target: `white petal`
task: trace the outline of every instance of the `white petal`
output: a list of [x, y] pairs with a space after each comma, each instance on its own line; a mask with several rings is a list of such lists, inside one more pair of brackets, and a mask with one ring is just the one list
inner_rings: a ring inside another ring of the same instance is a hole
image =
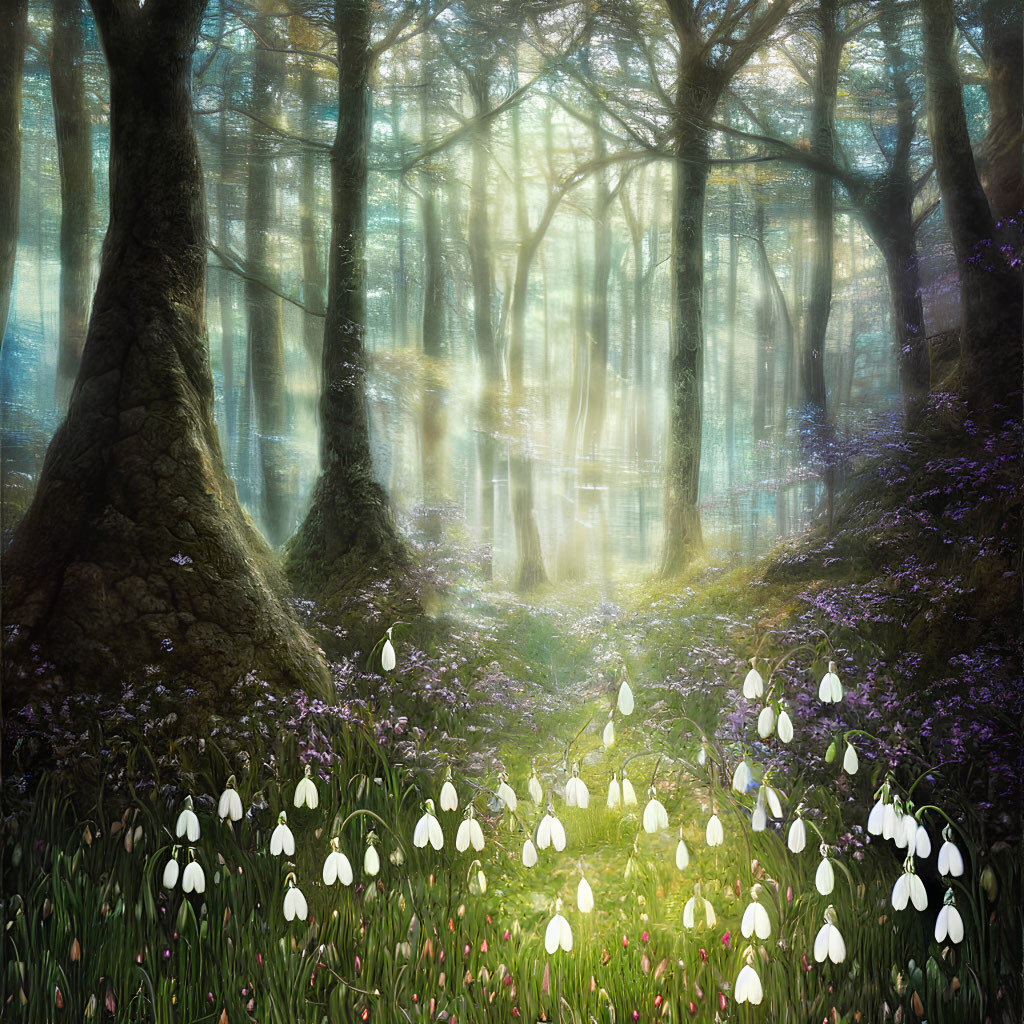
[[385, 642], [382, 649], [381, 658], [382, 668], [386, 671], [390, 671], [394, 669], [396, 664], [396, 660], [395, 651], [390, 636]]
[[946, 937], [948, 932], [948, 919], [950, 907], [944, 904], [940, 909], [938, 914], [934, 931], [935, 942], [942, 943]]
[[916, 874], [911, 874], [909, 883], [910, 897], [914, 906], [918, 911], [922, 911], [926, 909], [928, 904], [927, 892], [923, 880]]
[[447, 780], [443, 784], [440, 796], [440, 806], [443, 811], [455, 811], [458, 806], [458, 799], [457, 792], [451, 781]]
[[541, 804], [543, 797], [543, 791], [540, 782], [536, 775], [531, 775], [528, 785], [528, 790], [529, 794], [536, 804]]
[[717, 918], [714, 907], [709, 900], [704, 899], [704, 910], [707, 924], [709, 928], [714, 928], [717, 922]]
[[954, 943], [958, 943], [962, 941], [964, 936], [964, 926], [962, 918], [957, 908], [950, 904], [946, 909], [948, 910], [947, 919], [948, 938]]
[[802, 818], [798, 817], [792, 823], [789, 830], [787, 842], [789, 850], [793, 853], [798, 853], [802, 852], [806, 845], [806, 827]]
[[560, 915], [559, 938], [559, 943], [562, 949], [567, 952], [571, 952], [573, 945], [573, 938], [570, 924], [564, 916]]
[[413, 838], [414, 846], [418, 848], [424, 848], [427, 844], [429, 835], [428, 820], [430, 816], [424, 813], [418, 821], [414, 829], [414, 834]]
[[614, 745], [615, 739], [614, 726], [613, 722], [610, 718], [603, 729], [603, 743], [605, 747], [610, 749]]
[[567, 807], [577, 807], [577, 786], [578, 780], [575, 776], [568, 780], [565, 789], [565, 802]]
[[560, 852], [564, 850], [566, 845], [566, 836], [564, 828], [560, 820], [556, 818], [551, 818], [551, 844], [556, 851]]
[[778, 793], [771, 787], [765, 787], [765, 796], [769, 812], [774, 819], [782, 819], [782, 809], [780, 799]]
[[894, 885], [891, 896], [891, 902], [895, 910], [901, 910], [906, 908], [909, 898], [910, 893], [909, 884], [909, 877], [906, 873], [902, 873]]
[[371, 876], [375, 876], [379, 873], [380, 865], [379, 856], [374, 846], [368, 846], [364, 855], [364, 873]]
[[833, 926], [829, 923], [825, 923], [819, 930], [814, 940], [813, 951], [815, 962], [822, 963], [828, 955], [829, 943], [829, 934]]
[[762, 676], [753, 666], [746, 674], [743, 685], [743, 695], [749, 699], [758, 699], [763, 695], [764, 689], [764, 684]]
[[442, 849], [443, 845], [443, 832], [440, 824], [436, 816], [430, 815], [427, 823], [429, 840], [434, 850], [438, 851]]
[[831, 703], [831, 686], [828, 677], [828, 673], [821, 678], [818, 692], [819, 700], [825, 703]]
[[793, 740], [794, 732], [792, 722], [787, 712], [783, 709], [778, 716], [777, 729], [777, 734], [780, 741], [784, 743], [789, 743]]
[[867, 827], [868, 832], [873, 835], [881, 835], [882, 830], [885, 805], [880, 798], [872, 808], [868, 818]]
[[537, 831], [537, 847], [540, 849], [545, 849], [551, 844], [551, 827], [552, 819], [550, 815], [545, 814], [542, 818]]
[[844, 961], [846, 956], [846, 946], [838, 927], [832, 926], [828, 938], [828, 947], [829, 957], [834, 964], [838, 964]]
[[180, 871], [180, 867], [176, 859], [171, 858], [165, 867], [162, 878], [162, 884], [165, 889], [172, 890], [177, 883]]
[[897, 826], [900, 824], [896, 814], [895, 805], [888, 803], [884, 805], [882, 813], [882, 827], [881, 834], [884, 839], [893, 839], [897, 832]]
[[633, 806], [637, 805], [637, 799], [631, 781], [624, 776], [621, 783], [622, 791], [623, 806]]
[[676, 866], [678, 870], [682, 871], [686, 869], [689, 863], [689, 856], [688, 849], [684, 840], [680, 839], [677, 845], [676, 852]]
[[844, 754], [843, 767], [846, 773], [852, 775], [856, 774], [859, 767], [859, 760], [857, 752], [855, 748], [852, 744], [848, 743]]
[[324, 884], [328, 886], [333, 885], [337, 880], [338, 871], [337, 856], [336, 851], [331, 851], [325, 860], [322, 871], [322, 879]]
[[531, 839], [527, 838], [524, 843], [522, 854], [522, 860], [525, 867], [530, 868], [536, 865], [538, 861], [537, 849]]
[[594, 904], [593, 892], [591, 887], [585, 878], [581, 878], [577, 891], [577, 901], [578, 909], [583, 913], [589, 913], [593, 910]]
[[503, 801], [505, 805], [511, 812], [515, 812], [517, 808], [517, 798], [515, 792], [507, 782], [503, 781], [499, 786], [498, 791], [498, 797]]
[[832, 702], [837, 703], [841, 702], [843, 697], [843, 692], [841, 683], [838, 676], [833, 672], [831, 682], [831, 692]]
[[481, 826], [477, 819], [473, 818], [470, 821], [469, 836], [470, 834], [470, 841], [475, 851], [479, 852], [484, 848], [484, 838]]
[[618, 693], [617, 704], [618, 710], [625, 716], [631, 715], [634, 709], [634, 701], [632, 692], [628, 682], [624, 680], [621, 685]]
[[737, 792], [742, 794], [746, 793], [752, 781], [752, 777], [750, 769], [744, 758], [739, 763], [736, 768], [732, 780], [732, 788]]
[[914, 815], [909, 813], [904, 815], [903, 820], [904, 833], [903, 840], [901, 847], [912, 850], [916, 843], [918, 823]]
[[763, 940], [767, 939], [771, 933], [771, 923], [766, 908], [759, 903], [755, 904], [754, 921], [754, 930], [757, 937]]
[[561, 915], [556, 914], [548, 924], [545, 933], [545, 949], [549, 955], [553, 955], [559, 947]]
[[576, 794], [578, 807], [584, 809], [588, 808], [590, 796], [588, 787], [581, 779], [577, 779], [577, 787]]
[[766, 831], [767, 815], [764, 806], [758, 802], [752, 814], [751, 825], [752, 831], [757, 832]]
[[776, 723], [776, 717], [774, 709], [770, 705], [766, 705], [759, 713], [757, 725], [758, 733], [761, 738], [768, 738], [774, 732]]
[[750, 938], [754, 932], [755, 922], [755, 909], [757, 905], [753, 902], [748, 904], [743, 913], [741, 920], [741, 933], [744, 938]]
[[817, 869], [815, 879], [815, 885], [818, 892], [822, 895], [828, 895], [833, 891], [835, 882], [834, 877], [834, 871], [830, 861], [828, 858], [823, 857]]
[[717, 814], [713, 814], [709, 820], [706, 830], [706, 841], [708, 846], [716, 846], [721, 845], [724, 841], [724, 832], [722, 824]]
[[923, 859], [929, 858], [931, 852], [931, 842], [927, 830], [923, 825], [919, 825], [916, 832], [915, 851], [917, 857]]
[[643, 828], [647, 833], [652, 834], [658, 830], [660, 822], [660, 817], [657, 809], [661, 806], [657, 800], [651, 798], [646, 806], [643, 813]]
[[695, 897], [691, 896], [684, 907], [683, 918], [683, 925], [688, 928], [694, 928], [694, 922]]
[[607, 808], [612, 809], [618, 806], [621, 800], [620, 789], [618, 781], [614, 776], [609, 783], [607, 798]]
[[464, 819], [460, 824], [458, 828], [455, 843], [456, 850], [459, 852], [464, 852], [468, 849], [470, 842], [470, 819]]

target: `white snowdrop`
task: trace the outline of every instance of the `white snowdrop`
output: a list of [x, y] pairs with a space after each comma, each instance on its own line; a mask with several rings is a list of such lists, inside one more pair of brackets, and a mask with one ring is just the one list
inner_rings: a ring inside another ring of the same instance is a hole
[[787, 846], [791, 853], [799, 853], [803, 851], [806, 845], [806, 827], [803, 819], [798, 815], [791, 824], [787, 838]]
[[199, 895], [205, 891], [206, 883], [204, 870], [195, 858], [195, 851], [190, 848], [189, 853], [190, 860], [182, 874], [182, 888], [185, 893], [195, 892]]
[[759, 902], [760, 886], [756, 884], [751, 891], [752, 899], [745, 909], [741, 919], [741, 934], [746, 938], [750, 938], [755, 933], [759, 939], [766, 940], [771, 934], [771, 923], [766, 908]]
[[623, 806], [636, 806], [638, 802], [632, 783], [628, 778], [625, 769], [623, 769], [621, 783]]
[[724, 830], [721, 822], [717, 814], [713, 812], [706, 826], [706, 842], [709, 847], [721, 846], [724, 842]]
[[592, 912], [594, 907], [594, 899], [592, 889], [585, 877], [581, 877], [577, 890], [577, 904], [578, 908], [581, 913], [588, 914]]
[[236, 780], [233, 774], [227, 781], [225, 788], [218, 801], [218, 817], [222, 820], [239, 821], [243, 815], [243, 811], [240, 796], [236, 788]]
[[434, 803], [430, 798], [424, 801], [424, 813], [418, 820], [414, 830], [413, 842], [415, 847], [423, 848], [429, 843], [437, 852], [443, 848], [443, 832], [435, 813]]
[[842, 685], [836, 671], [836, 665], [834, 661], [829, 661], [828, 670], [823, 676], [819, 685], [818, 698], [824, 703], [836, 703], [841, 702], [843, 695]]
[[318, 792], [312, 778], [312, 772], [310, 766], [306, 765], [304, 769], [304, 776], [297, 784], [293, 799], [294, 807], [299, 808], [305, 806], [311, 809], [316, 809], [319, 802]]
[[452, 772], [450, 766], [446, 770], [445, 779], [440, 794], [439, 802], [441, 810], [446, 811], [455, 811], [458, 807], [458, 795], [452, 781]]
[[853, 776], [858, 771], [859, 765], [859, 760], [857, 752], [855, 748], [851, 743], [847, 742], [846, 748], [843, 761], [843, 768], [846, 773]]
[[765, 831], [767, 822], [767, 816], [764, 799], [764, 791], [762, 787], [758, 792], [751, 818], [751, 825], [752, 831], [757, 832]]
[[534, 867], [538, 861], [538, 855], [536, 847], [531, 839], [527, 838], [524, 843], [522, 853], [522, 861], [525, 867], [530, 868]]
[[930, 856], [932, 847], [930, 837], [928, 832], [924, 825], [919, 824], [915, 832], [914, 852], [917, 857], [922, 859], [926, 859]]
[[788, 744], [793, 740], [794, 734], [793, 725], [787, 710], [783, 707], [779, 713], [777, 723], [777, 734], [780, 741]]
[[323, 866], [322, 875], [324, 884], [329, 886], [339, 882], [345, 886], [351, 885], [353, 880], [353, 872], [351, 864], [347, 856], [340, 851], [340, 840], [335, 836], [331, 841], [331, 850], [328, 854]]
[[759, 736], [763, 739], [770, 737], [775, 730], [776, 726], [776, 714], [774, 708], [770, 705], [766, 705], [760, 711], [757, 722], [757, 729]]
[[915, 816], [911, 811], [904, 813], [902, 820], [902, 833], [899, 837], [897, 844], [900, 848], [913, 852], [917, 837], [918, 822]]
[[684, 926], [691, 929], [695, 927], [695, 917], [698, 910], [701, 912], [708, 927], [714, 927], [717, 923], [717, 915], [711, 902], [702, 896], [699, 883], [694, 886], [694, 893], [684, 906], [683, 919]]
[[944, 899], [943, 905], [940, 909], [935, 926], [934, 935], [936, 942], [941, 943], [948, 937], [949, 941], [953, 943], [958, 943], [962, 941], [964, 934], [964, 926], [962, 918], [955, 904], [952, 888], [947, 888]]
[[583, 781], [579, 778], [577, 766], [574, 762], [572, 770], [573, 774], [566, 784], [565, 795], [565, 802], [568, 807], [578, 807], [584, 809], [588, 807], [590, 794], [588, 788]]
[[644, 829], [647, 833], [652, 834], [657, 831], [668, 827], [668, 816], [664, 805], [657, 798], [653, 785], [650, 790], [650, 798], [644, 810], [642, 820]]
[[910, 901], [919, 912], [925, 910], [928, 904], [927, 895], [923, 881], [914, 873], [912, 857], [908, 857], [904, 864], [904, 870], [894, 885], [891, 896], [891, 901], [895, 910], [904, 910]]
[[455, 845], [458, 852], [465, 852], [471, 844], [477, 853], [484, 848], [484, 839], [481, 827], [475, 817], [473, 808], [471, 804], [466, 816], [460, 824], [457, 832]]
[[873, 806], [869, 814], [867, 824], [867, 830], [870, 834], [880, 836], [882, 832], [884, 816], [886, 804], [881, 797], [880, 797]]
[[528, 783], [528, 793], [537, 805], [541, 804], [543, 799], [543, 789], [537, 774], [535, 766]]
[[822, 858], [816, 871], [815, 880], [815, 887], [822, 896], [831, 894], [834, 888], [835, 883], [834, 870], [830, 860], [823, 850]]
[[566, 952], [571, 952], [573, 944], [573, 938], [571, 928], [568, 921], [561, 913], [562, 902], [560, 898], [556, 902], [556, 912], [546, 928], [545, 937], [545, 948], [548, 954], [552, 955], [560, 948]]
[[180, 872], [180, 867], [177, 858], [176, 847], [175, 851], [165, 866], [162, 877], [162, 887], [168, 890], [172, 890], [177, 883]]
[[275, 856], [283, 855], [289, 857], [293, 856], [295, 852], [295, 846], [294, 837], [287, 823], [287, 817], [285, 811], [280, 811], [278, 818], [278, 823], [271, 836], [270, 845], [270, 855]]
[[295, 883], [295, 874], [289, 874], [287, 881], [288, 886], [284, 898], [284, 915], [287, 922], [296, 919], [302, 921], [306, 920], [308, 911], [306, 899]]
[[828, 958], [835, 964], [841, 963], [846, 958], [846, 947], [843, 939], [836, 924], [836, 914], [833, 906], [829, 905], [825, 912], [825, 922], [817, 934], [814, 942], [813, 951], [814, 957], [817, 962], [822, 963]]
[[753, 780], [751, 770], [745, 759], [742, 759], [737, 766], [732, 777], [732, 787], [734, 791], [743, 794], [747, 792]]
[[501, 800], [510, 812], [516, 812], [518, 803], [517, 797], [514, 791], [503, 776], [497, 791], [497, 797]]
[[894, 840], [898, 830], [902, 836], [901, 820], [902, 812], [897, 813], [896, 807], [894, 803], [887, 803], [883, 806], [882, 815], [881, 835], [883, 839]]
[[736, 1003], [748, 1003], [752, 1005], [759, 1005], [763, 998], [763, 988], [759, 976], [751, 963], [746, 963], [737, 976], [733, 992]]
[[682, 828], [679, 829], [679, 839], [677, 845], [675, 859], [676, 866], [678, 870], [683, 871], [688, 867], [689, 861], [689, 852], [683, 836]]
[[964, 872], [964, 864], [962, 855], [956, 845], [951, 841], [952, 835], [951, 828], [947, 825], [943, 830], [942, 834], [944, 841], [938, 852], [938, 870], [941, 876], [950, 875], [956, 877], [962, 876]]
[[387, 637], [384, 643], [381, 654], [381, 660], [382, 668], [386, 671], [391, 671], [395, 668], [396, 662], [396, 656], [394, 647], [392, 643], [392, 628], [387, 629]]
[[781, 801], [777, 791], [772, 786], [764, 785], [763, 789], [768, 810], [771, 817], [777, 820], [782, 819], [782, 810]]
[[756, 659], [751, 659], [751, 668], [747, 673], [744, 680], [742, 690], [744, 697], [751, 700], [759, 699], [763, 696], [764, 690], [764, 681], [760, 673], [756, 667]]
[[186, 837], [189, 843], [195, 843], [200, 837], [200, 827], [198, 818], [193, 809], [193, 802], [191, 796], [186, 796], [183, 806], [176, 821], [175, 833], [178, 838]]
[[607, 800], [607, 808], [612, 809], [617, 807], [621, 801], [621, 791], [616, 773], [613, 773], [608, 787]]
[[617, 708], [622, 715], [627, 717], [633, 713], [634, 707], [634, 700], [632, 691], [627, 680], [623, 679], [618, 692], [617, 701]]
[[559, 852], [565, 849], [566, 839], [564, 828], [558, 818], [553, 815], [553, 809], [549, 804], [548, 811], [542, 818], [538, 827], [536, 844], [539, 849], [547, 849], [549, 845]]
[[372, 877], [376, 876], [379, 872], [380, 868], [380, 858], [375, 846], [376, 838], [376, 834], [371, 831], [367, 837], [367, 847], [364, 854], [363, 869], [365, 874]]
[[602, 737], [605, 748], [610, 749], [614, 746], [615, 738], [615, 733], [613, 720], [610, 713], [609, 719], [604, 728]]

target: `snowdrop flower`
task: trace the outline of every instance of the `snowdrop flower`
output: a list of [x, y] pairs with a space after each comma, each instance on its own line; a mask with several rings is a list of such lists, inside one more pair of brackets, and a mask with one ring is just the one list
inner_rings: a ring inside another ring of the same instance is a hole
[[915, 854], [918, 858], [925, 859], [930, 856], [932, 847], [930, 837], [925, 826], [919, 824], [916, 830], [913, 850]]
[[679, 831], [679, 839], [676, 850], [675, 861], [678, 870], [683, 871], [688, 867], [689, 861], [689, 853], [683, 835], [682, 827]]
[[191, 796], [186, 796], [184, 803], [176, 822], [175, 834], [179, 838], [186, 837], [190, 843], [196, 842], [200, 835], [200, 827], [198, 818], [193, 809], [193, 802]]
[[556, 912], [546, 928], [545, 937], [545, 949], [549, 955], [553, 955], [559, 947], [567, 952], [572, 951], [573, 939], [570, 925], [566, 918], [561, 914], [562, 900], [556, 899]]
[[714, 927], [718, 921], [712, 903], [701, 895], [700, 883], [694, 885], [694, 893], [684, 906], [683, 917], [684, 926], [691, 929], [695, 927], [695, 914], [698, 909], [703, 913], [705, 921], [708, 927]]
[[508, 783], [506, 778], [503, 775], [498, 788], [497, 795], [511, 813], [517, 811], [517, 797], [514, 791]]
[[443, 833], [439, 822], [435, 814], [435, 809], [432, 799], [427, 799], [424, 803], [425, 811], [415, 826], [413, 839], [414, 847], [423, 848], [429, 843], [437, 852], [443, 848]]
[[938, 852], [938, 870], [941, 876], [950, 875], [956, 877], [962, 876], [964, 872], [964, 864], [962, 856], [958, 848], [951, 840], [952, 833], [948, 824], [943, 830], [942, 834], [944, 841]]
[[529, 794], [536, 804], [541, 804], [543, 799], [543, 789], [534, 766], [528, 785], [528, 790]]
[[190, 847], [189, 852], [190, 861], [186, 866], [182, 875], [182, 888], [185, 893], [195, 892], [199, 894], [204, 893], [206, 884], [204, 871], [199, 863], [195, 858], [195, 850]]
[[814, 942], [813, 951], [815, 960], [820, 963], [824, 962], [827, 957], [835, 964], [841, 963], [846, 958], [846, 948], [845, 943], [836, 925], [836, 914], [833, 906], [829, 905], [825, 912], [825, 922], [817, 934]]
[[902, 849], [908, 849], [911, 853], [916, 843], [918, 823], [913, 813], [907, 810], [899, 820], [895, 834], [893, 838], [896, 845]]
[[476, 860], [471, 864], [469, 888], [472, 895], [484, 895], [487, 890], [487, 879], [481, 865], [480, 861]]
[[739, 762], [734, 772], [732, 780], [732, 786], [733, 790], [744, 795], [752, 783], [752, 774], [750, 768], [745, 759]]
[[766, 785], [762, 787], [770, 816], [777, 820], [782, 819], [782, 811], [781, 802], [777, 791], [772, 786]]
[[613, 773], [612, 777], [609, 783], [607, 797], [607, 808], [612, 809], [618, 806], [621, 800], [620, 786], [618, 781], [617, 774]]
[[365, 874], [372, 877], [378, 875], [380, 868], [380, 861], [378, 853], [375, 847], [377, 837], [375, 832], [371, 831], [367, 836], [367, 847], [364, 856], [363, 869]]
[[638, 802], [632, 784], [628, 778], [625, 769], [623, 769], [621, 783], [623, 806], [636, 806]]
[[783, 707], [779, 713], [777, 723], [777, 734], [780, 741], [787, 744], [792, 741], [794, 734], [793, 725], [787, 710]]
[[759, 736], [763, 739], [769, 738], [775, 730], [776, 724], [776, 714], [774, 708], [770, 705], [765, 705], [760, 712], [757, 721], [757, 728]]
[[455, 846], [458, 852], [465, 852], [471, 843], [475, 851], [480, 852], [484, 846], [484, 839], [481, 827], [475, 817], [472, 805], [469, 806], [466, 816], [460, 824], [457, 833]]
[[565, 802], [568, 807], [578, 807], [584, 809], [589, 806], [589, 791], [586, 785], [578, 776], [578, 767], [574, 761], [572, 770], [573, 774], [566, 784], [565, 795]]
[[706, 827], [706, 842], [709, 847], [718, 846], [724, 844], [724, 832], [722, 824], [714, 809]]
[[793, 853], [798, 853], [802, 852], [806, 845], [806, 827], [802, 818], [798, 815], [791, 824], [788, 834], [787, 841], [788, 849]]
[[763, 991], [761, 981], [750, 961], [739, 971], [734, 987], [734, 997], [737, 1003], [748, 1003], [752, 1005], [759, 1005], [763, 998]]
[[756, 668], [756, 659], [751, 659], [751, 668], [746, 675], [744, 681], [742, 690], [744, 697], [752, 700], [762, 698], [764, 691], [764, 682], [762, 676]]
[[553, 807], [549, 804], [547, 813], [542, 818], [537, 830], [537, 848], [546, 849], [549, 845], [559, 852], [565, 849], [566, 837], [564, 828], [558, 818], [553, 815]]
[[882, 835], [883, 822], [886, 804], [880, 796], [869, 813], [867, 825], [867, 831], [873, 835]]
[[345, 886], [351, 885], [353, 880], [353, 873], [351, 865], [346, 855], [340, 851], [340, 840], [335, 836], [331, 841], [331, 851], [324, 862], [322, 876], [324, 884], [329, 886], [339, 882]]
[[577, 890], [577, 905], [580, 912], [586, 914], [592, 912], [594, 905], [594, 899], [592, 889], [585, 877], [581, 877]]
[[882, 818], [882, 827], [881, 834], [882, 838], [890, 840], [895, 838], [898, 832], [902, 833], [901, 821], [902, 811], [898, 812], [894, 803], [888, 803], [883, 807]]
[[536, 847], [531, 839], [527, 838], [524, 843], [522, 854], [522, 861], [525, 867], [531, 868], [537, 864], [538, 860], [538, 855]]
[[835, 883], [834, 870], [827, 855], [827, 847], [822, 845], [821, 851], [822, 857], [816, 872], [815, 879], [815, 886], [820, 895], [828, 895], [832, 893]]
[[312, 772], [310, 766], [306, 765], [304, 771], [304, 776], [299, 782], [296, 788], [293, 801], [295, 808], [306, 806], [310, 809], [316, 809], [319, 802], [317, 790], [311, 776]]
[[390, 626], [387, 631], [387, 637], [383, 646], [381, 654], [381, 662], [382, 668], [386, 671], [391, 671], [395, 668], [396, 662], [395, 650], [392, 643], [392, 629]]
[[457, 810], [458, 804], [458, 799], [457, 792], [452, 782], [452, 774], [450, 766], [446, 770], [446, 774], [440, 795], [440, 808], [444, 811], [453, 811]]
[[170, 860], [166, 864], [162, 877], [162, 887], [168, 890], [173, 890], [179, 878], [180, 868], [177, 858], [177, 847], [175, 847]]
[[306, 900], [297, 886], [294, 873], [290, 873], [287, 878], [287, 888], [284, 899], [284, 915], [287, 922], [296, 919], [302, 921], [306, 919], [308, 910]]
[[846, 750], [844, 755], [843, 764], [843, 769], [848, 775], [855, 775], [859, 767], [859, 760], [856, 749], [851, 743], [847, 742]]
[[697, 761], [700, 766], [704, 766], [707, 761], [707, 750], [708, 742], [706, 736], [701, 736], [701, 750], [698, 752]]
[[652, 834], [660, 829], [667, 828], [669, 823], [667, 812], [661, 801], [657, 799], [653, 785], [650, 790], [650, 798], [643, 812], [643, 827], [647, 833]]
[[612, 716], [614, 712], [609, 712], [609, 719], [604, 728], [603, 733], [603, 743], [605, 748], [609, 749], [613, 747], [615, 740], [615, 736], [614, 725]]
[[272, 856], [279, 856], [283, 854], [289, 857], [293, 856], [295, 852], [295, 846], [294, 837], [287, 823], [286, 813], [282, 810], [278, 817], [278, 824], [272, 834], [270, 844], [270, 852]]
[[618, 692], [617, 701], [617, 705], [618, 709], [623, 716], [627, 716], [631, 715], [634, 709], [634, 700], [632, 691], [627, 680], [623, 679]]
[[236, 781], [235, 776], [231, 774], [218, 801], [218, 817], [222, 820], [228, 819], [233, 822], [237, 822], [242, 818], [243, 812], [241, 800], [236, 788]]
[[836, 665], [834, 661], [829, 661], [828, 670], [823, 676], [819, 685], [818, 698], [824, 703], [836, 703], [841, 702], [843, 695], [842, 685], [836, 672]]
[[927, 894], [923, 882], [914, 871], [912, 857], [908, 857], [904, 863], [904, 871], [894, 885], [891, 896], [891, 901], [894, 909], [899, 910], [905, 909], [909, 901], [913, 903], [914, 907], [921, 912], [928, 906]]
[[942, 943], [947, 937], [951, 943], [958, 943], [962, 941], [964, 934], [964, 927], [961, 915], [956, 907], [952, 888], [947, 888], [942, 906], [939, 912], [934, 932], [935, 942]]
[[751, 827], [753, 832], [760, 832], [766, 830], [767, 816], [765, 808], [764, 788], [760, 787], [751, 818]]
[[771, 923], [767, 911], [759, 902], [760, 885], [755, 885], [751, 892], [751, 901], [744, 911], [741, 921], [741, 934], [746, 938], [750, 938], [753, 933], [763, 940], [767, 939], [771, 933]]

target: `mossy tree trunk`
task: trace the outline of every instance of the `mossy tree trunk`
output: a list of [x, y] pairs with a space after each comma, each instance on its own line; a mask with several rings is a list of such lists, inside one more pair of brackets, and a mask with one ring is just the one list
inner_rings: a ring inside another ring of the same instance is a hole
[[206, 217], [202, 174], [192, 123], [191, 64], [206, 0], [91, 0], [110, 74], [110, 218], [82, 361], [66, 417], [50, 445], [33, 502], [17, 529], [4, 563], [7, 698], [16, 702], [45, 679], [94, 684], [146, 678], [145, 666], [155, 665], [160, 676], [191, 676], [201, 681], [201, 694], [225, 709], [239, 677], [251, 670], [279, 686], [328, 689], [323, 657], [292, 616], [267, 548], [240, 507], [223, 464], [213, 413], [213, 388], [205, 336]]
[[21, 144], [21, 99], [24, 59], [27, 36], [28, 0], [8, 0], [0, 10], [0, 345], [2, 345], [8, 317], [18, 235]]

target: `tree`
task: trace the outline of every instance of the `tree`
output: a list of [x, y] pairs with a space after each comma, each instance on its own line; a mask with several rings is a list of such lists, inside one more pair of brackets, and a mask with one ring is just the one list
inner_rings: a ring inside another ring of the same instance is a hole
[[8, 638], [5, 669], [9, 700], [17, 701], [45, 680], [98, 683], [144, 677], [144, 666], [203, 681], [199, 700], [229, 708], [235, 682], [250, 670], [278, 686], [327, 689], [328, 675], [322, 656], [293, 617], [269, 552], [240, 506], [224, 467], [213, 414], [213, 388], [205, 339], [206, 216], [200, 163], [192, 124], [191, 63], [206, 2], [200, 0], [90, 0], [110, 73], [110, 217], [83, 355], [67, 414], [50, 444], [36, 493], [4, 557], [3, 619]]

